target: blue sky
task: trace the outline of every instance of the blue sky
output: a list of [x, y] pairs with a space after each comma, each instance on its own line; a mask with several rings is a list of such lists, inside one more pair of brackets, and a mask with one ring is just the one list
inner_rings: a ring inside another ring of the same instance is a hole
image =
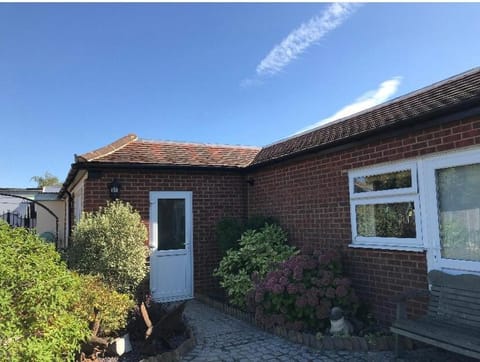
[[135, 4], [70, 4], [16, 4], [0, 3], [0, 187], [32, 187], [31, 177], [48, 171], [63, 180], [66, 176], [75, 153], [80, 154], [105, 145], [129, 133], [148, 139], [264, 146], [316, 125], [401, 95], [478, 66], [480, 57], [480, 3], [375, 3], [353, 4], [310, 3], [178, 4], [155, 3]]

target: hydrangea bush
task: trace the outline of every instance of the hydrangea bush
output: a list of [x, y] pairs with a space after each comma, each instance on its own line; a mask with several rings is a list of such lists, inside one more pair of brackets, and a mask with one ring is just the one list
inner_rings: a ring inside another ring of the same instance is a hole
[[349, 315], [354, 315], [358, 307], [358, 299], [351, 285], [351, 280], [343, 276], [340, 255], [334, 251], [329, 251], [320, 255], [316, 254], [306, 254], [294, 255], [287, 260], [279, 264], [275, 270], [271, 271], [263, 278], [258, 274], [254, 274], [255, 288], [248, 293], [248, 305], [255, 313], [255, 318], [267, 327], [282, 326], [294, 330], [323, 331], [328, 325], [330, 309], [334, 306], [340, 307]]

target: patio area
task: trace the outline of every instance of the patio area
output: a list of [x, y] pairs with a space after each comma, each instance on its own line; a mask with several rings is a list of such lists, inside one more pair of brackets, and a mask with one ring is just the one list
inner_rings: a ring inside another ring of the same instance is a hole
[[393, 351], [379, 352], [318, 351], [292, 342], [258, 329], [250, 324], [223, 313], [196, 300], [192, 300], [187, 303], [185, 315], [193, 329], [197, 344], [195, 348], [181, 360], [186, 361], [318, 361], [322, 362], [335, 361], [379, 361], [400, 361], [423, 362], [427, 361], [460, 362], [471, 362], [475, 360], [434, 348], [427, 348], [410, 351], [401, 359], [396, 360]]

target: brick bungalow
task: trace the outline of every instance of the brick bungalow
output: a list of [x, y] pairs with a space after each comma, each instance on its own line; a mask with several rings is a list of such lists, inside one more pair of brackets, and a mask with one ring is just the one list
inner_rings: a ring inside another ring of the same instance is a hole
[[[262, 148], [183, 143], [141, 140], [134, 135], [129, 135], [107, 146], [75, 158], [62, 190], [71, 210], [68, 224], [72, 225], [83, 210], [94, 210], [110, 199], [109, 188], [119, 187], [121, 198], [139, 211], [150, 232], [149, 244], [152, 251], [152, 291], [158, 300], [170, 300], [193, 297], [193, 286], [196, 293], [205, 293], [217, 286], [211, 272], [218, 264], [220, 254], [214, 237], [217, 221], [226, 216], [243, 218], [259, 214], [276, 217], [289, 234], [291, 243], [300, 247], [335, 248], [343, 252], [349, 273], [360, 296], [372, 305], [376, 317], [383, 321], [393, 320], [395, 306], [390, 297], [406, 289], [427, 289], [427, 270], [440, 269], [453, 273], [480, 272], [480, 76], [480, 67], [466, 72], [354, 115]], [[417, 303], [410, 312], [417, 314], [424, 306]]]

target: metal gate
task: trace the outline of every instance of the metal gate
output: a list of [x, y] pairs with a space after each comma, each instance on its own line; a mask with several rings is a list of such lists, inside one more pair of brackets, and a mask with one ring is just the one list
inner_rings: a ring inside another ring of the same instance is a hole
[[13, 227], [36, 228], [36, 221], [37, 217], [35, 209], [35, 204], [32, 202], [22, 201], [16, 209], [12, 211], [8, 209], [7, 211], [3, 211], [0, 215], [0, 219], [4, 221]]
[[57, 245], [58, 239], [58, 226], [59, 218], [47, 207], [38, 201], [32, 200], [22, 196], [5, 193], [0, 193], [0, 196], [4, 196], [3, 200], [10, 198], [21, 199], [21, 202], [10, 203], [16, 207], [11, 210], [8, 207], [8, 202], [4, 201], [0, 212], [0, 220], [4, 221], [13, 227], [23, 227], [33, 229], [37, 226], [37, 213], [36, 208], [40, 207], [47, 211], [55, 220], [55, 235], [54, 240]]

